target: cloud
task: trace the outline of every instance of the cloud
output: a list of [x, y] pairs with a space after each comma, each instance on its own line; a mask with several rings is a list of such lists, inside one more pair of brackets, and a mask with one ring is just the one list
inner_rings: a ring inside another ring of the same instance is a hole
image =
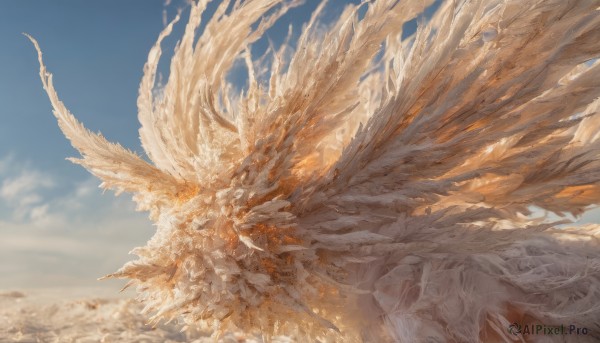
[[4, 207], [6, 212], [10, 213], [9, 217], [12, 221], [19, 222], [26, 222], [30, 220], [48, 222], [47, 213], [49, 204], [44, 203], [45, 199], [43, 193], [55, 187], [56, 183], [53, 176], [30, 167], [29, 163], [19, 163], [11, 155], [0, 160], [0, 177], [2, 180], [0, 183], [0, 205]]
[[15, 178], [4, 180], [0, 189], [0, 196], [7, 201], [18, 200], [20, 197], [29, 195], [36, 190], [40, 188], [48, 188], [53, 186], [54, 184], [51, 178], [36, 171], [30, 171], [26, 170]]

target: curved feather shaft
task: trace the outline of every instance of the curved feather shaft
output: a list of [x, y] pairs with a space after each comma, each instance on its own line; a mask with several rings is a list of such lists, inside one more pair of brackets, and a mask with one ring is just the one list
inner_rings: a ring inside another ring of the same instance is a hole
[[[73, 162], [80, 164], [104, 182], [103, 186], [120, 192], [124, 191], [134, 193], [156, 193], [171, 197], [179, 191], [181, 182], [151, 165], [132, 152], [117, 144], [109, 142], [100, 134], [94, 134], [84, 127], [67, 109], [59, 99], [52, 82], [52, 75], [48, 73], [42, 59], [42, 54], [38, 42], [32, 37], [26, 34], [36, 48], [40, 65], [40, 76], [44, 88], [47, 93], [53, 108], [53, 112], [58, 121], [60, 129], [78, 152], [82, 155], [83, 159], [72, 159]], [[141, 206], [147, 209], [149, 206]]]

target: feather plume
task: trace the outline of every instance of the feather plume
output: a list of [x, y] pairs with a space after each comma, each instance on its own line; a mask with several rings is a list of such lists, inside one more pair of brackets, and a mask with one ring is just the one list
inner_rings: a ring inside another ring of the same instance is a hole
[[[169, 35], [178, 17], [164, 29], [149, 54], [138, 97], [141, 143], [152, 164], [84, 128], [59, 101], [37, 43], [42, 81], [62, 131], [82, 156], [78, 162], [103, 181], [103, 187], [129, 192], [157, 224], [157, 232], [145, 246], [131, 251], [139, 257], [107, 277], [128, 278], [154, 320], [181, 318], [186, 325], [215, 331], [215, 337], [227, 330], [258, 332], [266, 339], [285, 334], [300, 341], [429, 342], [509, 342], [542, 338], [517, 336], [507, 329], [511, 323], [537, 322], [552, 325], [571, 324], [587, 328], [589, 341], [600, 340], [600, 226], [573, 226], [536, 217], [534, 207], [562, 215], [579, 215], [600, 202], [600, 119], [600, 14], [597, 0], [445, 0], [429, 21], [422, 21], [415, 33], [405, 38], [403, 24], [418, 17], [433, 0], [377, 0], [346, 6], [335, 23], [320, 23], [325, 1], [319, 6], [294, 45], [287, 41], [263, 58], [252, 58], [251, 47], [282, 15], [302, 1], [272, 0], [222, 1], [199, 37], [195, 37], [208, 0], [192, 3], [189, 22], [172, 58], [169, 78], [159, 97], [153, 92], [162, 39]], [[243, 93], [234, 95], [227, 76], [238, 59], [248, 68], [248, 85]]]

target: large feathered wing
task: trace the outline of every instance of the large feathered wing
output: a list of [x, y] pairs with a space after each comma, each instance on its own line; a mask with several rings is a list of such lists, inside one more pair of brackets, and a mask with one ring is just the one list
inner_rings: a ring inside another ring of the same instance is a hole
[[[221, 3], [198, 39], [196, 35], [207, 1], [192, 3], [189, 22], [172, 58], [169, 80], [158, 92], [154, 84], [162, 39], [170, 33], [177, 18], [165, 28], [149, 55], [138, 95], [141, 143], [154, 165], [84, 129], [60, 103], [42, 64], [41, 76], [64, 134], [83, 155], [82, 164], [112, 188], [132, 192], [157, 223], [157, 232], [146, 246], [133, 251], [140, 257], [110, 276], [130, 278], [155, 319], [181, 317], [186, 324], [220, 331], [233, 328], [260, 332], [266, 338], [282, 333], [301, 340], [493, 342], [525, 339], [507, 328], [512, 324], [578, 325], [591, 333], [581, 339], [597, 340], [600, 292], [599, 228], [595, 225], [568, 228], [536, 216], [541, 210], [578, 215], [600, 201], [599, 122], [600, 70], [600, 18], [597, 1], [538, 0], [527, 3], [515, 0], [444, 1], [429, 21], [421, 21], [417, 32], [407, 37], [401, 28], [434, 2], [379, 0], [345, 7], [337, 21], [324, 25], [319, 22], [326, 5], [322, 2], [293, 45], [288, 38], [279, 48], [272, 45], [264, 56], [254, 59], [251, 47], [276, 20], [301, 1], [251, 0]], [[238, 61], [245, 65], [249, 82], [239, 95], [226, 77]]]

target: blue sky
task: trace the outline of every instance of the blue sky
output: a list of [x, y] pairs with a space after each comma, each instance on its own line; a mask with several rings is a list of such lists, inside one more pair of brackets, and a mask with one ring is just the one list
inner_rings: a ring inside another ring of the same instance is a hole
[[[97, 187], [100, 183], [80, 167], [70, 163], [64, 158], [77, 155], [59, 130], [39, 79], [37, 58], [33, 46], [21, 33], [29, 33], [39, 41], [49, 71], [53, 73], [55, 85], [61, 98], [69, 109], [92, 131], [100, 131], [109, 139], [140, 153], [136, 102], [138, 85], [147, 54], [163, 26], [163, 11], [170, 20], [180, 7], [186, 7], [183, 0], [175, 0], [167, 7], [162, 0], [108, 0], [98, 1], [58, 0], [54, 1], [4, 0], [0, 2], [0, 276], [0, 288], [22, 288], [84, 286], [120, 287], [118, 281], [97, 282], [96, 278], [114, 271], [132, 257], [126, 253], [149, 239], [154, 230], [145, 213], [136, 213], [129, 195], [114, 197], [111, 192], [102, 193]], [[276, 42], [281, 40], [290, 22], [298, 29], [316, 6], [317, 1], [309, 0], [306, 6], [292, 10], [267, 35]], [[163, 47], [166, 52], [171, 51], [183, 28], [183, 20]], [[329, 19], [344, 3], [360, 1], [331, 0]], [[166, 74], [168, 52], [160, 69]]]

